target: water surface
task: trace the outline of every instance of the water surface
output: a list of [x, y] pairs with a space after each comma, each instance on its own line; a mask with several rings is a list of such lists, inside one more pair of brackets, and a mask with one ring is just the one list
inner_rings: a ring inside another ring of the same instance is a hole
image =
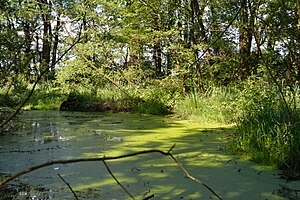
[[[54, 160], [110, 156], [115, 156], [143, 150], [156, 149], [167, 151], [176, 142], [176, 147], [172, 152], [193, 176], [203, 181], [216, 191], [224, 199], [288, 199], [277, 195], [279, 189], [286, 187], [299, 190], [300, 182], [289, 182], [279, 179], [278, 171], [246, 161], [225, 153], [220, 150], [227, 141], [231, 128], [212, 125], [201, 125], [170, 117], [142, 115], [123, 113], [90, 113], [47, 111], [26, 111], [20, 117], [20, 128], [12, 135], [0, 136], [0, 176], [5, 177], [41, 163]], [[101, 162], [87, 162], [64, 165], [55, 165], [40, 169], [20, 177], [6, 185], [6, 189], [18, 188], [16, 199], [75, 199], [66, 184], [59, 178], [58, 173], [68, 182], [80, 199], [130, 199], [124, 191], [117, 185]], [[108, 162], [109, 167], [118, 179], [136, 199], [141, 199], [154, 193], [154, 199], [216, 199], [209, 191], [202, 186], [186, 178], [173, 160], [158, 154], [148, 154], [139, 156]], [[293, 198], [293, 194], [286, 194]], [[0, 196], [1, 200], [7, 197]]]

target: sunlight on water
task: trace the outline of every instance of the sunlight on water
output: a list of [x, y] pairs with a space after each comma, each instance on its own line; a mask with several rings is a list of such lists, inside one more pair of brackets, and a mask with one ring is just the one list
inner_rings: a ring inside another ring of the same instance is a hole
[[[226, 154], [219, 149], [227, 142], [227, 134], [232, 131], [232, 127], [226, 127], [196, 124], [170, 117], [142, 115], [121, 113], [88, 113], [45, 111], [29, 111], [20, 116], [20, 128], [12, 135], [2, 135], [0, 141], [0, 177], [8, 176], [35, 165], [53, 160], [113, 156], [117, 156], [142, 150], [155, 149], [166, 151], [174, 144], [176, 145], [172, 152], [191, 175], [205, 182], [225, 199], [271, 199], [285, 199], [276, 195], [276, 191], [283, 185], [299, 188], [299, 183], [287, 183], [280, 179], [277, 171]], [[12, 194], [21, 198], [58, 199], [75, 199], [67, 185], [58, 177], [58, 173], [69, 183], [81, 199], [128, 199], [127, 195], [115, 182], [101, 161], [50, 166], [24, 175], [6, 185], [9, 191], [22, 191]], [[217, 199], [214, 195], [202, 186], [186, 178], [175, 162], [170, 158], [157, 153], [153, 153], [107, 162], [111, 170], [118, 179], [137, 199], [141, 199], [148, 195], [154, 194], [154, 199]]]

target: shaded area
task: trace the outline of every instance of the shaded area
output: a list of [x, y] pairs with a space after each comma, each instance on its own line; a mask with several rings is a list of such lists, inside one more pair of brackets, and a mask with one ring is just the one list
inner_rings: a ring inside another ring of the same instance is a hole
[[98, 96], [94, 93], [84, 94], [75, 93], [71, 92], [66, 100], [61, 103], [60, 108], [61, 111], [72, 111], [95, 112], [124, 112], [139, 113], [159, 115], [170, 114], [172, 111], [172, 107], [168, 106], [161, 100], [154, 97], [149, 97], [144, 99], [139, 97], [129, 96], [121, 97], [114, 97], [112, 96], [106, 97], [99, 95]]
[[[133, 109], [131, 104], [134, 104], [134, 102], [129, 103], [129, 102], [122, 100], [111, 100], [113, 99], [107, 100], [103, 100], [95, 98], [88, 98], [81, 95], [70, 93], [67, 99], [65, 101], [64, 100], [60, 106], [60, 110], [63, 111], [83, 111], [88, 112], [86, 111], [93, 112], [104, 112], [108, 111], [119, 112], [127, 112]], [[133, 99], [130, 101], [134, 101]]]
[[[279, 179], [278, 171], [236, 158], [221, 151], [222, 145], [226, 144], [228, 135], [233, 130], [229, 127], [217, 127], [195, 124], [169, 117], [130, 114], [124, 113], [92, 113], [31, 111], [25, 113], [20, 117], [21, 123], [19, 130], [13, 135], [2, 135], [0, 142], [0, 167], [1, 177], [13, 174], [33, 165], [51, 160], [101, 156], [113, 156], [153, 148], [166, 150], [176, 143], [173, 153], [190, 173], [210, 186], [225, 199], [286, 199], [277, 194], [282, 187], [293, 189], [299, 188], [299, 182], [289, 182]], [[155, 195], [154, 199], [215, 199], [205, 188], [185, 178], [181, 171], [172, 160], [156, 154], [152, 154], [108, 162], [109, 167], [122, 184], [138, 199], [151, 194]], [[56, 199], [73, 199], [71, 192], [58, 177], [57, 173], [61, 174], [70, 184], [81, 199], [124, 199], [128, 198], [110, 176], [102, 163], [76, 163], [78, 164], [58, 165], [42, 169], [20, 177], [7, 187], [15, 187], [12, 185], [27, 185], [30, 189], [30, 195], [45, 199], [49, 198]]]

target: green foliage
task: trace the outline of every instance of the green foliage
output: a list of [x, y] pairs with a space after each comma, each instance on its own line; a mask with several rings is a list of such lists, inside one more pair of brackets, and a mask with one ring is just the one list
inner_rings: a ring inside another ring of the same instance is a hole
[[14, 110], [9, 107], [0, 107], [0, 122], [4, 121], [8, 116], [12, 114], [15, 110]]
[[[236, 120], [237, 130], [231, 147], [233, 152], [236, 152], [249, 155], [250, 158], [256, 161], [264, 164], [273, 165], [283, 169], [288, 169], [294, 171], [300, 171], [300, 142], [300, 134], [299, 136], [300, 126], [299, 122], [300, 118], [300, 113], [297, 107], [291, 108], [287, 108], [287, 106], [282, 99], [277, 87], [260, 80], [253, 82], [251, 81], [245, 84], [244, 88], [241, 93], [237, 96], [236, 106], [243, 111], [240, 116]], [[287, 92], [283, 91], [288, 102], [292, 102], [292, 99], [300, 95], [295, 93]]]
[[19, 104], [21, 104], [23, 100], [26, 96], [27, 93], [28, 95], [28, 83], [21, 75], [19, 76], [13, 80], [11, 80], [5, 85], [0, 89], [0, 105], [4, 107], [16, 108]]
[[181, 80], [174, 76], [170, 76], [160, 80], [150, 79], [142, 84], [142, 94], [140, 98], [141, 100], [133, 109], [134, 112], [138, 112], [152, 114], [165, 114], [170, 113], [175, 105], [177, 100], [181, 98], [182, 94], [181, 86], [182, 84]]
[[96, 70], [94, 70], [90, 67], [81, 59], [77, 59], [75, 60], [71, 60], [67, 62], [66, 61], [66, 66], [59, 70], [57, 74], [56, 79], [54, 82], [55, 83], [65, 90], [70, 91], [75, 89], [77, 90], [81, 90], [78, 88], [88, 88], [91, 90], [95, 89], [101, 86], [106, 84], [106, 80], [98, 74]]
[[235, 108], [239, 114], [236, 114], [236, 119], [244, 117], [244, 114], [251, 112], [255, 113], [256, 112], [260, 112], [262, 109], [270, 107], [277, 106], [283, 102], [280, 95], [279, 90], [276, 85], [271, 83], [264, 78], [258, 78], [254, 77], [247, 80], [240, 84], [235, 86], [233, 90], [235, 91], [235, 97], [232, 103]]
[[296, 171], [300, 171], [300, 137], [299, 133], [300, 129], [300, 115], [299, 111], [293, 111], [287, 110], [283, 105], [277, 108], [269, 107], [264, 108], [259, 112], [250, 112], [242, 119], [237, 122], [238, 131], [234, 140], [237, 150], [249, 154], [252, 159], [268, 165], [275, 165], [282, 169], [287, 169]]
[[0, 94], [0, 103], [1, 107], [5, 107], [14, 108], [18, 105], [19, 101], [19, 98], [17, 96], [13, 95], [5, 95], [1, 93]]
[[148, 98], [150, 99], [147, 99], [140, 101], [135, 105], [134, 106], [132, 111], [134, 112], [147, 114], [151, 114], [158, 115], [167, 114], [168, 112], [168, 110], [165, 104], [161, 101], [153, 98]]
[[181, 117], [190, 119], [194, 121], [197, 121], [201, 123], [233, 123], [235, 117], [237, 113], [235, 111], [234, 107], [234, 103], [235, 93], [227, 88], [221, 87], [211, 86], [205, 94], [199, 93], [192, 93], [188, 95], [177, 103], [175, 108], [175, 112], [179, 114]]
[[67, 93], [64, 92], [58, 88], [45, 88], [39, 87], [34, 93], [33, 95], [27, 103], [24, 108], [24, 110], [59, 110], [60, 105], [62, 102], [62, 101], [66, 99]]

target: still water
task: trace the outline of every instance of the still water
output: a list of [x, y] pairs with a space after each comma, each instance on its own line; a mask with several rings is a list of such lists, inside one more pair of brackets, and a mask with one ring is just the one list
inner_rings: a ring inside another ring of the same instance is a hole
[[[90, 113], [47, 111], [26, 111], [19, 118], [20, 122], [19, 127], [13, 134], [0, 136], [0, 178], [2, 179], [25, 169], [48, 161], [121, 155], [143, 150], [156, 149], [167, 151], [172, 145], [177, 144], [172, 152], [192, 175], [206, 183], [225, 199], [287, 199], [276, 194], [284, 186], [291, 188], [298, 188], [300, 183], [287, 183], [279, 179], [277, 170], [255, 164], [226, 154], [220, 150], [227, 140], [227, 136], [231, 129], [226, 127], [196, 124], [170, 117], [119, 113]], [[79, 199], [130, 199], [109, 174], [102, 162], [84, 162], [64, 165], [52, 165], [21, 176], [5, 185], [0, 191], [0, 199], [75, 199], [67, 184], [60, 179], [59, 174], [66, 181], [75, 192]], [[159, 154], [149, 154], [107, 162], [112, 172], [130, 193], [137, 199], [142, 199], [151, 195], [153, 199], [217, 199], [214, 195], [202, 186], [186, 178], [177, 165], [169, 157], [165, 157]]]

